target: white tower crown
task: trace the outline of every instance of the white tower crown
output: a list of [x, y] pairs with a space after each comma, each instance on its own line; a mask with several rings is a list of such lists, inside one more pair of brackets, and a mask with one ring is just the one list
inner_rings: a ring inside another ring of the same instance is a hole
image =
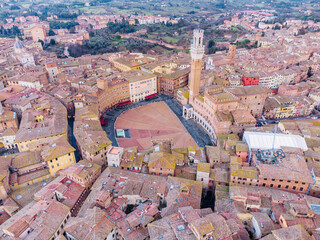
[[199, 29], [195, 29], [193, 32], [193, 41], [191, 45], [191, 55], [192, 59], [198, 60], [203, 58], [204, 53], [204, 49], [203, 40], [204, 30]]

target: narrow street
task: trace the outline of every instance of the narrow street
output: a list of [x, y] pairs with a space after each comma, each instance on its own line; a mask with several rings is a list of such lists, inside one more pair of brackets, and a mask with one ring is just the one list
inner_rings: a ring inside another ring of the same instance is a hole
[[73, 131], [74, 118], [68, 118], [68, 129], [69, 137], [69, 141], [74, 148], [76, 149], [75, 154], [76, 162], [80, 161], [81, 160], [80, 158], [79, 151], [77, 146], [75, 137]]

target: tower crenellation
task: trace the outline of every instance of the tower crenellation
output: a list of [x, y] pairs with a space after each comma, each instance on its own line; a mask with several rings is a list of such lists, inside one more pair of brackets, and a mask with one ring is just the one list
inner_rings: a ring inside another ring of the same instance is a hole
[[203, 40], [204, 30], [199, 29], [195, 29], [193, 32], [193, 40], [191, 46], [191, 58], [196, 60], [204, 58], [203, 57], [205, 49], [203, 44]]

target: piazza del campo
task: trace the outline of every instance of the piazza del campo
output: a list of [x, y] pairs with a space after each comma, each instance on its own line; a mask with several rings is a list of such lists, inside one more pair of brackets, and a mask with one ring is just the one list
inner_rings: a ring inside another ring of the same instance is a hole
[[117, 0], [1, 0], [0, 5], [0, 240], [253, 240], [320, 240], [320, 6], [319, 0], [197, 0], [193, 1]]

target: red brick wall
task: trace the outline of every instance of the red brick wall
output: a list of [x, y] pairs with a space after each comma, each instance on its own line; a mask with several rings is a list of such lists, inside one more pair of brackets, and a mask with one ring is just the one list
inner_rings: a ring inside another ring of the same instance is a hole
[[260, 84], [259, 83], [260, 78], [258, 77], [248, 77], [242, 76], [242, 79], [244, 86], [256, 85]]

